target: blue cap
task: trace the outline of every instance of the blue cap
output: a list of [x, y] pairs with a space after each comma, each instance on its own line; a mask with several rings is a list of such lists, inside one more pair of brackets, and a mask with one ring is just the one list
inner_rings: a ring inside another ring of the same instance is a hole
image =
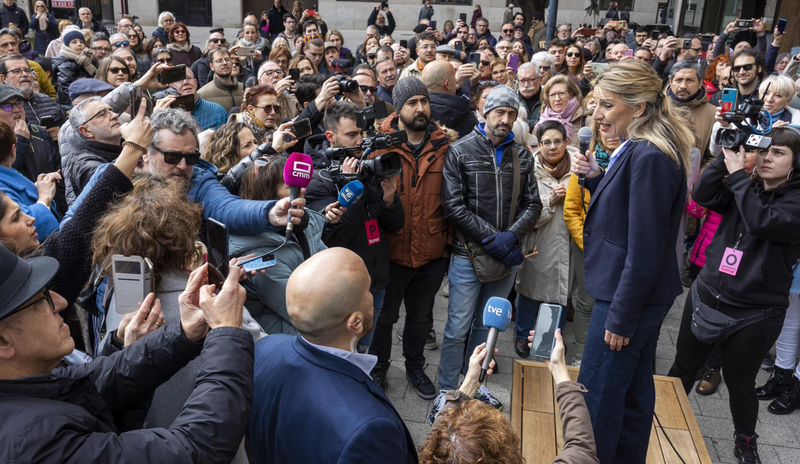
[[70, 101], [73, 101], [80, 96], [88, 94], [92, 94], [96, 95], [102, 92], [108, 92], [114, 90], [115, 87], [105, 82], [91, 78], [83, 78], [75, 81], [69, 86], [68, 93]]

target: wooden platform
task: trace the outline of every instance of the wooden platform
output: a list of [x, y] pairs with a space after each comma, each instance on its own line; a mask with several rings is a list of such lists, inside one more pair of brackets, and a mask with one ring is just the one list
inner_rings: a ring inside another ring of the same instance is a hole
[[[511, 419], [514, 429], [521, 438], [522, 452], [527, 464], [550, 464], [563, 447], [561, 424], [554, 392], [554, 386], [551, 375], [545, 364], [527, 361], [514, 360]], [[711, 460], [687, 397], [679, 380], [671, 377], [654, 376], [656, 391], [656, 413], [663, 429], [653, 420], [647, 459], [647, 464], [680, 464], [681, 461], [666, 438], [667, 435], [686, 464], [712, 464]], [[577, 380], [578, 368], [568, 367], [571, 378]]]

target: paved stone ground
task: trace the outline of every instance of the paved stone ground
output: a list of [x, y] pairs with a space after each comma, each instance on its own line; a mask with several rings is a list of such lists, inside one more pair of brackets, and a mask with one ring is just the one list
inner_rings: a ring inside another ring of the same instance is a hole
[[[736, 463], [733, 454], [733, 425], [730, 413], [727, 389], [723, 381], [717, 393], [704, 397], [693, 392], [689, 397], [696, 418], [714, 463]], [[775, 416], [766, 411], [767, 402], [761, 402], [758, 427], [760, 455], [764, 464], [800, 464], [800, 411], [788, 416]], [[392, 354], [392, 365], [388, 373], [389, 385], [387, 394], [405, 421], [417, 445], [421, 446], [430, 429], [427, 420], [431, 402], [419, 398], [406, 379], [400, 342], [394, 336]], [[510, 410], [513, 360], [515, 356], [513, 345], [513, 322], [507, 331], [499, 336], [497, 348], [501, 351], [496, 357], [501, 373], [490, 377], [486, 384], [506, 407], [506, 415]], [[666, 317], [657, 349], [656, 362], [657, 375], [666, 375], [673, 361], [684, 296], [680, 296]], [[447, 300], [439, 293], [434, 309], [434, 327], [440, 344], [447, 313]], [[440, 349], [426, 352], [426, 372], [435, 384], [440, 360]], [[567, 360], [571, 360], [572, 324], [568, 322], [564, 334], [567, 345]], [[758, 376], [757, 385], [763, 384], [770, 374], [762, 370]], [[402, 312], [395, 329], [402, 329], [404, 318]]]

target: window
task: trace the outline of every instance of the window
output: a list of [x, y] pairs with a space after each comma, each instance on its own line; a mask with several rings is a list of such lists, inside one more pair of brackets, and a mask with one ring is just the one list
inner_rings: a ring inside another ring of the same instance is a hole
[[601, 11], [601, 13], [609, 8], [609, 4], [613, 2], [618, 4], [617, 11], [622, 12], [626, 7], [630, 8], [630, 12], [634, 10], [635, 0], [599, 0], [599, 8]]

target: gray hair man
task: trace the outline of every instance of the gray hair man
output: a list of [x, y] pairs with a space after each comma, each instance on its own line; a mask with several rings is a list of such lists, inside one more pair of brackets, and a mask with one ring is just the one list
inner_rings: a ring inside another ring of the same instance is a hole
[[101, 32], [107, 36], [109, 35], [109, 33], [105, 26], [100, 22], [94, 19], [92, 11], [88, 7], [83, 7], [78, 10], [78, 21], [72, 21], [76, 24], [82, 28], [80, 29], [88, 29], [96, 33]]
[[541, 103], [540, 94], [542, 87], [542, 80], [538, 65], [530, 62], [519, 65], [517, 79], [519, 85], [518, 94], [520, 102], [524, 106], [527, 111], [527, 122], [529, 127], [535, 127], [539, 119], [541, 108]]

